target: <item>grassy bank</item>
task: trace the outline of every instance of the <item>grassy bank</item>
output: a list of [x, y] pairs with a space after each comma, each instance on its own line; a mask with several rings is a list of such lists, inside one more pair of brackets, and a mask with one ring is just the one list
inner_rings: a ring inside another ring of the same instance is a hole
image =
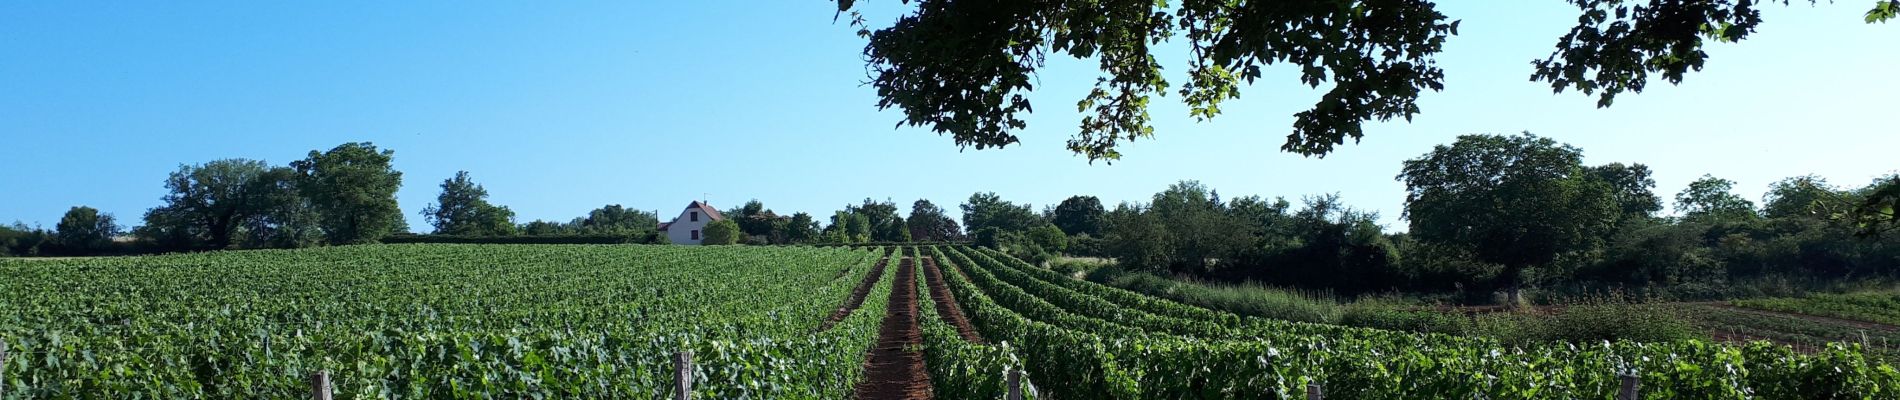
[[1563, 306], [1516, 310], [1459, 308], [1433, 304], [1421, 299], [1395, 295], [1362, 297], [1343, 301], [1328, 293], [1295, 290], [1254, 284], [1231, 284], [1200, 282], [1159, 276], [1147, 273], [1123, 271], [1111, 265], [1096, 265], [1076, 270], [1089, 280], [1187, 304], [1261, 318], [1407, 331], [1490, 337], [1510, 343], [1570, 342], [1581, 343], [1608, 340], [1628, 340], [1656, 342], [1709, 337], [1680, 316], [1680, 310], [1619, 297], [1604, 297], [1579, 301]]

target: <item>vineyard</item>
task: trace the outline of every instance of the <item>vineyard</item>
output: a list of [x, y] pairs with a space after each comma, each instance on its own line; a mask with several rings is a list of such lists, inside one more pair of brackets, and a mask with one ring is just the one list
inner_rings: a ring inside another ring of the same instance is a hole
[[[133, 398], [308, 398], [311, 373], [330, 371], [338, 398], [672, 398], [674, 353], [692, 351], [693, 398], [809, 399], [884, 398], [996, 399], [1019, 387], [1025, 397], [1064, 399], [1307, 399], [1313, 389], [1332, 399], [1614, 399], [1634, 381], [1642, 398], [1747, 399], [1900, 399], [1900, 372], [1853, 345], [1834, 344], [1807, 353], [1765, 342], [1729, 346], [1704, 342], [1507, 346], [1488, 339], [1396, 332], [1241, 317], [1069, 278], [988, 249], [959, 246], [859, 248], [433, 244], [343, 247], [51, 261], [0, 261], [0, 339], [11, 351], [0, 367], [0, 398]], [[1875, 299], [1815, 299], [1809, 308], [1882, 307]]]
[[1309, 384], [1322, 386], [1327, 398], [1441, 398], [1470, 399], [1617, 398], [1625, 375], [1637, 378], [1641, 398], [1751, 399], [1900, 398], [1900, 370], [1870, 358], [1855, 346], [1836, 344], [1807, 355], [1763, 341], [1736, 347], [1695, 341], [1676, 343], [1608, 343], [1517, 348], [1482, 339], [1393, 332], [1245, 318], [1186, 306], [1063, 277], [988, 250], [965, 248], [931, 249], [932, 254], [946, 265], [945, 280], [986, 340], [1013, 342], [1035, 385], [1054, 398], [1304, 398]]
[[[11, 356], [0, 371], [5, 398], [90, 398], [106, 392], [117, 398], [310, 398], [306, 377], [317, 370], [331, 370], [337, 398], [662, 398], [673, 382], [671, 355], [683, 349], [694, 352], [696, 398], [844, 398], [861, 375], [860, 360], [876, 335], [884, 302], [873, 301], [819, 333], [820, 324], [873, 268], [878, 254], [844, 249], [545, 245], [502, 246], [402, 245], [29, 262], [0, 260], [0, 330]], [[881, 301], [890, 289], [887, 278], [867, 296]]]

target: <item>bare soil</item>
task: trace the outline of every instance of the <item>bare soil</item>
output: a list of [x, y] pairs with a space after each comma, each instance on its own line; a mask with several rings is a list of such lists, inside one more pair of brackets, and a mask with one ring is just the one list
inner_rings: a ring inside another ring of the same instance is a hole
[[853, 290], [842, 305], [822, 323], [818, 330], [822, 332], [828, 330], [847, 317], [854, 311], [861, 306], [870, 291], [879, 280], [888, 263], [888, 255], [878, 261], [873, 268]]
[[876, 345], [868, 354], [864, 364], [865, 372], [862, 380], [855, 389], [855, 398], [861, 400], [909, 399], [933, 399], [933, 391], [921, 348], [922, 340], [917, 320], [917, 297], [915, 279], [915, 266], [912, 258], [903, 258], [894, 277], [899, 284], [893, 285], [887, 309]]
[[955, 327], [965, 340], [973, 343], [984, 344], [987, 343], [977, 332], [962, 312], [953, 295], [950, 293], [941, 271], [934, 259], [926, 257], [922, 261], [928, 285], [939, 315], [941, 319]]
[[1878, 323], [1804, 314], [1744, 308], [1725, 303], [1712, 303], [1707, 306], [1733, 311], [1757, 314], [1761, 315], [1782, 316], [1823, 323], [1849, 326], [1870, 331], [1893, 331], [1900, 330], [1897, 326]]
[[[1788, 312], [1753, 309], [1736, 306], [1725, 301], [1697, 301], [1693, 302], [1674, 302], [1650, 303], [1654, 305], [1683, 307], [1687, 310], [1693, 310], [1693, 307], [1705, 307], [1740, 313], [1774, 317], [1792, 318], [1822, 324], [1844, 326], [1870, 331], [1900, 331], [1900, 326], [1830, 317]], [[1554, 315], [1563, 313], [1567, 307], [1559, 305], [1528, 307], [1514, 310], [1506, 306], [1480, 306], [1423, 308], [1419, 309], [1449, 313], [1458, 313], [1473, 317], [1486, 314], [1510, 312], [1525, 313], [1540, 315]], [[1802, 353], [1813, 353], [1821, 349], [1812, 343], [1793, 342], [1773, 337], [1750, 335], [1746, 333], [1722, 329], [1712, 329], [1708, 331], [1713, 341], [1721, 343], [1743, 343], [1760, 340], [1789, 346]]]

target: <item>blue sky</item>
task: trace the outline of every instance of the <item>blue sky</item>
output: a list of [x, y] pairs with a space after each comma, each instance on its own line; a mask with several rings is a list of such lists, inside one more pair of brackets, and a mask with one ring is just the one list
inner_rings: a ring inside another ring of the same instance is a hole
[[[860, 55], [863, 43], [824, 1], [558, 2], [144, 2], [10, 2], [0, 6], [0, 156], [9, 170], [0, 181], [0, 220], [52, 225], [70, 205], [93, 205], [134, 226], [145, 210], [160, 205], [163, 178], [180, 164], [247, 157], [282, 164], [347, 141], [368, 141], [393, 150], [406, 182], [398, 196], [413, 228], [427, 229], [417, 212], [434, 201], [440, 181], [466, 169], [523, 223], [537, 218], [565, 221], [606, 203], [670, 213], [703, 194], [722, 209], [756, 197], [780, 212], [806, 211], [821, 215], [867, 197], [908, 203], [925, 197], [951, 210], [975, 191], [996, 191], [1009, 200], [1047, 206], [1076, 193], [1098, 195], [1107, 203], [1145, 199], [1176, 180], [1199, 179], [1229, 197], [1249, 194], [1289, 197], [1338, 192], [1349, 205], [1380, 212], [1390, 229], [1402, 230], [1403, 185], [1393, 179], [1401, 163], [1461, 134], [1533, 132], [1584, 148], [1588, 163], [1630, 162], [1650, 165], [1665, 199], [1705, 172], [1737, 181], [1738, 193], [1757, 200], [1773, 180], [1814, 173], [1838, 184], [1858, 186], [1900, 167], [1894, 114], [1900, 98], [1900, 25], [1862, 25], [1863, 1], [1817, 6], [1768, 6], [1760, 32], [1744, 43], [1712, 45], [1709, 66], [1677, 87], [1655, 82], [1646, 93], [1621, 97], [1612, 109], [1596, 109], [1593, 96], [1551, 93], [1545, 84], [1528, 81], [1531, 60], [1544, 58], [1577, 16], [1562, 0], [1479, 1], [1441, 1], [1441, 11], [1464, 22], [1438, 60], [1447, 72], [1446, 91], [1424, 95], [1416, 120], [1370, 124], [1365, 141], [1320, 160], [1278, 152], [1293, 117], [1318, 99], [1286, 67], [1273, 67], [1217, 120], [1196, 124], [1174, 94], [1156, 101], [1157, 138], [1127, 145], [1122, 162], [1092, 165], [1062, 147], [1080, 119], [1073, 106], [1098, 74], [1091, 62], [1055, 57], [1042, 73], [1022, 145], [999, 150], [958, 150], [949, 139], [918, 128], [893, 128], [901, 114], [877, 110]], [[873, 0], [867, 17], [880, 27], [896, 15], [897, 1]], [[1181, 46], [1162, 46], [1172, 82], [1184, 82]]]

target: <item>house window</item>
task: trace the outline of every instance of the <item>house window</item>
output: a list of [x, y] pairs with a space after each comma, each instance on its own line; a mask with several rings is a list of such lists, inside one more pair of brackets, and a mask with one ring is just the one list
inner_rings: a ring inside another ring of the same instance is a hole
[[691, 233], [691, 240], [700, 240], [700, 231], [698, 230], [692, 230]]
[[690, 213], [690, 220], [694, 222], [700, 221], [699, 220], [699, 213], [696, 211], [694, 211]]

